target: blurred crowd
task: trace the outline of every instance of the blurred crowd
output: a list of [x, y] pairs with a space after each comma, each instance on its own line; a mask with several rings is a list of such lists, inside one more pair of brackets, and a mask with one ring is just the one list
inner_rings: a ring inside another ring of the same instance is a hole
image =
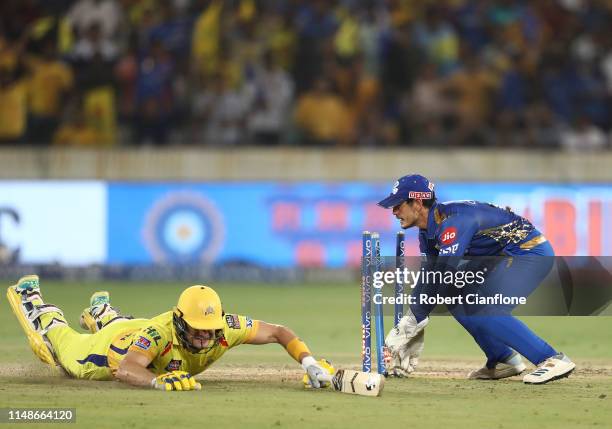
[[76, 0], [3, 0], [0, 4], [0, 144], [107, 146], [152, 145], [234, 146], [245, 145], [376, 146], [455, 147], [459, 146], [561, 148], [578, 151], [606, 149], [612, 146], [612, 30], [612, 3], [604, 0]]

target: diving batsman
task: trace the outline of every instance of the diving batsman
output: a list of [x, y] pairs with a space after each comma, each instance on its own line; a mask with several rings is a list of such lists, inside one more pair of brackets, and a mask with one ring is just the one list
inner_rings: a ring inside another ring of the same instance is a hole
[[328, 387], [332, 379], [333, 368], [324, 360], [317, 362], [304, 342], [286, 327], [248, 318], [241, 315], [224, 313], [219, 296], [212, 288], [201, 285], [191, 286], [182, 292], [174, 309], [150, 319], [136, 319], [122, 315], [111, 305], [108, 292], [97, 292], [91, 297], [90, 306], [81, 314], [81, 325], [92, 334], [80, 334], [69, 326], [61, 310], [54, 305], [43, 302], [37, 275], [21, 277], [17, 284], [8, 288], [7, 295], [10, 304], [26, 334], [33, 352], [45, 363], [60, 366], [71, 376], [79, 379], [100, 380], [116, 379], [131, 385], [170, 391], [201, 390], [201, 385], [192, 377], [205, 370], [232, 348], [242, 344], [281, 344], [292, 358], [302, 365], [312, 388]]

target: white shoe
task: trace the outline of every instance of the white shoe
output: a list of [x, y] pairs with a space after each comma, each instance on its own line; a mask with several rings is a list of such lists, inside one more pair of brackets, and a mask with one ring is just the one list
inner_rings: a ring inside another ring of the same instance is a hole
[[520, 356], [517, 352], [513, 351], [511, 355], [503, 361], [496, 364], [494, 368], [489, 368], [485, 366], [477, 370], [471, 371], [468, 375], [468, 379], [479, 380], [496, 380], [515, 376], [521, 374], [526, 368]]
[[487, 368], [486, 366], [468, 373], [468, 379], [479, 380], [496, 380], [515, 376], [521, 374], [526, 369], [526, 365], [522, 362], [518, 365], [512, 365], [502, 362], [498, 362], [494, 368]]
[[561, 353], [547, 359], [543, 362], [532, 372], [528, 374], [522, 379], [525, 384], [542, 384], [559, 379], [567, 377], [572, 373], [576, 365], [567, 356]]

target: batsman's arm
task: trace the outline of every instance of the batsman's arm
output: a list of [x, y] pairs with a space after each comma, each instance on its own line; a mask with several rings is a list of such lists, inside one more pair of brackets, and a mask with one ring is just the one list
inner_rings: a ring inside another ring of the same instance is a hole
[[152, 360], [147, 356], [145, 354], [132, 351], [128, 351], [124, 359], [120, 363], [119, 367], [115, 373], [115, 377], [121, 381], [136, 386], [150, 387], [152, 380], [157, 376], [146, 368]]
[[244, 343], [248, 344], [259, 345], [274, 343], [277, 343], [283, 346], [287, 351], [291, 357], [299, 363], [302, 363], [303, 359], [312, 355], [305, 343], [290, 329], [284, 326], [259, 321], [259, 327], [255, 335]]
[[331, 371], [322, 367], [320, 363], [315, 360], [305, 343], [291, 330], [281, 325], [270, 324], [265, 322], [259, 321], [259, 327], [254, 336], [246, 341], [246, 344], [262, 344], [277, 343], [282, 345], [290, 356], [300, 364], [306, 373], [307, 381], [314, 388], [326, 387], [331, 380], [333, 369], [330, 364]]

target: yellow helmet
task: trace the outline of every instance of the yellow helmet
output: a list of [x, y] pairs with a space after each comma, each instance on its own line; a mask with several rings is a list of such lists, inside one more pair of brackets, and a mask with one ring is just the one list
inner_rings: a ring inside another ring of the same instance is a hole
[[224, 324], [222, 307], [220, 299], [218, 295], [212, 288], [201, 285], [194, 285], [183, 291], [179, 298], [177, 305], [174, 309], [174, 314], [179, 318], [185, 321], [190, 327], [200, 330], [216, 330], [223, 329]]
[[[224, 316], [222, 309], [220, 298], [212, 288], [201, 285], [194, 285], [183, 291], [179, 298], [177, 305], [173, 311], [173, 324], [175, 332], [177, 338], [185, 349], [193, 353], [199, 353], [208, 349], [216, 344], [223, 338]], [[188, 326], [194, 329], [201, 330], [214, 330], [214, 339], [212, 344], [208, 348], [202, 349], [197, 347], [188, 340]]]

